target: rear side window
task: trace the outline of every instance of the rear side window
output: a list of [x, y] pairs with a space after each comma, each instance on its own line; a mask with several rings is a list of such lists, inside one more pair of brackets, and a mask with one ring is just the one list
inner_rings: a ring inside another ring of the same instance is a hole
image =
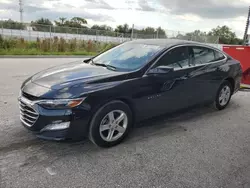
[[214, 50], [208, 48], [195, 46], [193, 48], [192, 46], [193, 52], [193, 54], [191, 54], [192, 60], [191, 64], [196, 65], [206, 64], [214, 61], [215, 59], [215, 57]]

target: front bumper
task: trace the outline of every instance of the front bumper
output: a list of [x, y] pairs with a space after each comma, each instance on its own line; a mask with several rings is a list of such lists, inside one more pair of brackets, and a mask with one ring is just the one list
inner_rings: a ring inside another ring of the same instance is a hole
[[[46, 109], [39, 105], [34, 103], [26, 98], [20, 96], [19, 100], [20, 114], [20, 119], [24, 127], [26, 128], [40, 138], [51, 140], [79, 139], [87, 136], [88, 130], [88, 126], [90, 118], [90, 110], [83, 104], [73, 109], [53, 110]], [[61, 129], [53, 130], [45, 130], [46, 126], [57, 123], [59, 122], [70, 122], [69, 127]]]

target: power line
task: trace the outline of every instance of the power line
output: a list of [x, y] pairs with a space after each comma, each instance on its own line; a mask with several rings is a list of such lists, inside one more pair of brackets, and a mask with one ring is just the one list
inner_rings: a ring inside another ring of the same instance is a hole
[[19, 6], [20, 18], [20, 22], [23, 23], [23, 1], [21, 0], [19, 0]]

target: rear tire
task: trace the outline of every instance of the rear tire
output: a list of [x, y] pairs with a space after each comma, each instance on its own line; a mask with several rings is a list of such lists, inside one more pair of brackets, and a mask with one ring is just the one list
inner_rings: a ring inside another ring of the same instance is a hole
[[90, 124], [89, 135], [89, 139], [96, 145], [100, 147], [111, 147], [116, 145], [120, 143], [125, 139], [129, 132], [132, 127], [132, 113], [128, 105], [121, 101], [116, 100], [118, 101], [113, 101], [106, 104], [99, 109], [94, 115], [92, 119]]
[[229, 103], [231, 99], [232, 94], [233, 90], [232, 92], [232, 86], [230, 82], [226, 80], [221, 84], [221, 85], [218, 90], [216, 96], [216, 98], [214, 102], [214, 107], [218, 110], [222, 110], [226, 108]]

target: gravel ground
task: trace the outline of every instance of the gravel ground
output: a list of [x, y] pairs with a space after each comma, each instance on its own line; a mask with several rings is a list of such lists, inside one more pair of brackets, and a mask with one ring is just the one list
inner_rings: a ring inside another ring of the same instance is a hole
[[108, 149], [102, 149], [98, 148], [86, 140], [78, 143], [44, 141], [37, 138], [26, 130], [19, 122], [19, 111], [17, 103], [17, 97], [20, 85], [24, 79], [40, 70], [78, 59], [38, 59], [20, 59], [0, 59], [0, 136], [0, 188], [54, 188], [68, 187], [72, 188], [89, 187], [145, 187], [192, 188], [199, 187], [214, 188], [218, 187], [233, 188], [250, 188], [250, 182], [250, 92], [238, 92], [233, 98], [228, 108], [222, 111], [216, 111], [209, 107], [196, 108], [170, 116], [163, 116], [140, 123], [125, 142], [115, 147]]

